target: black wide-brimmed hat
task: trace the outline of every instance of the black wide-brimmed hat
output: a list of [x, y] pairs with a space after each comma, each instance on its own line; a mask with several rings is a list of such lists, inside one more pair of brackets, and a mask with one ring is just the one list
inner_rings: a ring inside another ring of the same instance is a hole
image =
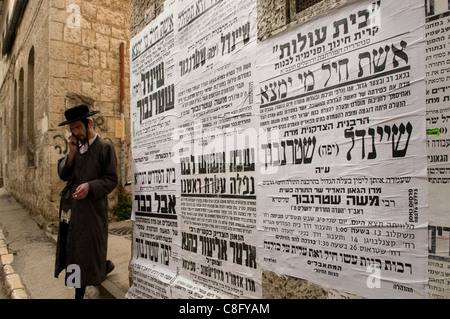
[[58, 126], [62, 126], [88, 117], [96, 114], [100, 112], [101, 111], [90, 111], [88, 106], [83, 104], [71, 108], [66, 110], [64, 114], [66, 119], [67, 120], [63, 122], [58, 124]]

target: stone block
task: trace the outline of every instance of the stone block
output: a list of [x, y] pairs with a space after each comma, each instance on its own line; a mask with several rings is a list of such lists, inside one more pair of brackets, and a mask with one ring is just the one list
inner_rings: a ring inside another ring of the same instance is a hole
[[89, 52], [90, 50], [88, 48], [77, 46], [75, 54], [75, 63], [78, 64], [85, 66], [88, 66], [89, 64]]
[[64, 23], [66, 23], [69, 16], [69, 15], [66, 10], [66, 8], [60, 8], [52, 7], [51, 6], [49, 15], [50, 17], [50, 21], [54, 21]]
[[53, 123], [56, 127], [58, 123], [63, 121], [58, 120], [62, 119], [61, 120], [63, 119], [63, 114], [65, 110], [65, 98], [61, 96], [49, 96], [48, 104], [52, 105], [52, 113], [54, 113], [58, 114], [58, 116], [55, 121], [59, 121], [60, 122], [54, 122], [56, 117], [50, 117], [49, 115], [49, 124], [51, 127]]
[[110, 49], [110, 37], [102, 34], [101, 33], [97, 33], [96, 36], [96, 47], [101, 51], [109, 51]]
[[19, 274], [15, 273], [14, 273], [6, 276], [5, 275], [5, 280], [6, 288], [11, 292], [16, 289], [24, 289], [24, 287], [21, 279]]
[[93, 48], [89, 50], [89, 65], [95, 68], [98, 68], [100, 65], [100, 53], [98, 49], [94, 48]]
[[68, 108], [81, 104], [85, 104], [89, 106], [92, 106], [95, 101], [91, 97], [73, 92], [67, 92], [66, 95], [66, 104], [67, 108]]
[[81, 5], [81, 9], [84, 20], [85, 19], [92, 21], [96, 20], [97, 16], [97, 7], [96, 3], [92, 3], [85, 1], [83, 1]]
[[68, 66], [68, 76], [70, 79], [82, 81], [91, 82], [93, 78], [93, 72], [92, 67], [79, 65], [80, 64], [75, 64], [69, 63]]
[[13, 254], [8, 254], [4, 255], [1, 255], [0, 258], [0, 265], [4, 266], [7, 265], [12, 264], [14, 260], [14, 258]]
[[111, 35], [114, 37], [121, 39], [128, 39], [129, 37], [129, 29], [117, 28], [119, 27], [112, 26], [111, 29]]
[[6, 246], [2, 246], [4, 247], [0, 247], [0, 256], [2, 255], [6, 255], [8, 254], [8, 250]]
[[101, 96], [101, 89], [99, 84], [92, 83], [88, 82], [83, 82], [82, 85], [82, 94], [90, 96], [95, 100], [99, 100]]
[[108, 85], [112, 85], [112, 76], [111, 71], [103, 69], [94, 69], [93, 74], [93, 82], [99, 85], [101, 84]]
[[3, 275], [6, 276], [14, 273], [15, 272], [13, 267], [12, 266], [12, 265], [7, 264], [9, 265], [5, 265], [2, 267], [3, 271]]
[[92, 48], [95, 46], [96, 40], [96, 33], [94, 30], [88, 29], [82, 29], [82, 35], [81, 44], [86, 47]]
[[110, 52], [107, 52], [107, 61], [108, 69], [112, 70], [113, 71], [120, 72], [120, 67], [119, 48], [119, 44], [116, 49], [118, 49]]
[[68, 62], [62, 61], [58, 61], [56, 60], [49, 64], [49, 72], [50, 76], [51, 76], [59, 78], [66, 78], [67, 76]]
[[102, 23], [95, 22], [97, 23], [93, 23], [92, 26], [93, 30], [94, 30], [98, 33], [110, 36], [112, 32], [111, 27], [112, 26]]
[[81, 92], [81, 81], [78, 79], [65, 79], [51, 78], [49, 82], [49, 94], [52, 95], [60, 96], [64, 96], [66, 92], [70, 91], [71, 92]]
[[29, 295], [28, 294], [25, 289], [16, 289], [11, 292], [10, 297], [12, 299], [30, 299]]
[[[119, 50], [121, 43], [125, 43], [125, 47], [126, 45], [125, 41], [121, 39], [111, 38], [110, 41], [110, 47], [113, 52], [119, 52]], [[126, 51], [126, 48], [125, 49]]]
[[64, 37], [64, 25], [63, 23], [54, 21], [50, 21], [49, 34], [50, 39], [52, 40], [63, 41]]
[[63, 0], [52, 0], [51, 2], [51, 6], [58, 9], [62, 9], [62, 10], [66, 9], [66, 6], [65, 2], [67, 1]]
[[49, 57], [52, 61], [55, 60], [65, 61], [70, 62], [74, 62], [75, 45], [64, 42], [52, 40], [50, 41], [49, 56]]
[[99, 22], [102, 22], [107, 24], [119, 26], [123, 26], [127, 21], [124, 14], [120, 12], [116, 12], [107, 8], [103, 8], [102, 10], [98, 10], [97, 14], [97, 18]]
[[102, 101], [111, 102], [115, 102], [119, 101], [119, 88], [115, 86], [103, 85], [101, 85], [101, 99]]
[[119, 113], [120, 103], [109, 102], [102, 101], [100, 104], [99, 108], [102, 110], [102, 113], [101, 113], [103, 117], [114, 117], [116, 114], [116, 112]]
[[105, 69], [108, 68], [108, 57], [107, 52], [100, 52], [100, 68], [101, 68]]

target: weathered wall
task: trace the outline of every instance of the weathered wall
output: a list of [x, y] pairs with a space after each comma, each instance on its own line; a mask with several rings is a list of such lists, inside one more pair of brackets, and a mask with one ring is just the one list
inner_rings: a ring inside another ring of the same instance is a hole
[[131, 3], [130, 14], [131, 12], [130, 21], [130, 32], [131, 37], [135, 36], [138, 33], [152, 20], [164, 10], [164, 0], [148, 0], [136, 1], [132, 0]]
[[[130, 6], [129, 1], [121, 0], [82, 1], [78, 0], [41, 0], [29, 1], [18, 29], [12, 52], [2, 58], [0, 74], [4, 75], [0, 89], [0, 100], [2, 111], [2, 144], [9, 147], [2, 150], [3, 183], [12, 194], [31, 211], [43, 225], [57, 218], [59, 202], [59, 193], [63, 186], [57, 175], [56, 162], [67, 151], [68, 128], [56, 126], [64, 120], [64, 110], [76, 103], [72, 96], [81, 96], [93, 101], [92, 107], [102, 112], [95, 118], [96, 129], [100, 136], [111, 140], [115, 145], [119, 163], [121, 154], [120, 140], [115, 135], [116, 120], [120, 120], [120, 45], [124, 42], [125, 96], [124, 118], [129, 119], [129, 64], [128, 51]], [[13, 112], [18, 103], [19, 90], [15, 90], [15, 83], [20, 83], [22, 69], [24, 79], [23, 92], [25, 98], [23, 102], [23, 117]], [[30, 52], [34, 52], [34, 96], [29, 98], [31, 87], [28, 82], [30, 72], [29, 61]], [[129, 179], [129, 158], [128, 147], [130, 139], [126, 133], [124, 148], [125, 180]], [[34, 163], [30, 164], [27, 157], [28, 147], [34, 150]], [[27, 132], [26, 123], [31, 120], [33, 124], [32, 135]], [[22, 139], [14, 130], [14, 126], [22, 127], [23, 133]], [[129, 132], [129, 123], [125, 120], [125, 132]], [[29, 104], [33, 108], [33, 112], [26, 111]]]
[[[115, 144], [118, 160], [120, 156], [120, 142], [115, 136], [115, 121], [120, 119], [120, 44], [125, 42], [125, 56], [124, 60], [126, 73], [125, 86], [126, 101], [129, 101], [129, 82], [128, 78], [129, 62], [128, 54], [129, 24], [129, 2], [124, 0], [108, 1], [55, 1], [51, 2], [50, 31], [49, 37], [50, 67], [49, 98], [51, 107], [49, 111], [49, 130], [48, 143], [51, 156], [51, 177], [52, 183], [50, 200], [55, 208], [59, 204], [59, 192], [62, 186], [57, 175], [56, 162], [65, 153], [66, 143], [64, 139], [68, 133], [67, 128], [61, 128], [56, 125], [64, 120], [63, 113], [65, 109], [77, 103], [66, 96], [68, 91], [91, 99], [95, 102], [92, 107], [102, 112], [94, 118], [96, 125], [96, 131], [104, 138], [110, 139]], [[129, 108], [125, 106], [125, 119], [129, 118]], [[125, 155], [128, 160], [128, 150]], [[130, 143], [127, 136], [127, 145]], [[127, 166], [126, 172], [130, 172]]]
[[[1, 93], [2, 99], [1, 103], [3, 120], [2, 142], [5, 146], [2, 150], [2, 158], [4, 182], [12, 194], [34, 213], [41, 211], [48, 211], [48, 187], [44, 186], [50, 184], [49, 172], [44, 168], [49, 161], [47, 146], [41, 142], [46, 141], [47, 131], [46, 111], [48, 103], [47, 87], [49, 70], [48, 60], [49, 53], [47, 48], [49, 27], [48, 22], [49, 15], [48, 2], [44, 1], [29, 1], [16, 35], [14, 45], [10, 53], [2, 58], [2, 67], [6, 75], [2, 80]], [[34, 63], [34, 120], [26, 108], [29, 101], [27, 88], [30, 88], [29, 67], [30, 56]], [[27, 158], [28, 144], [26, 123], [32, 121], [33, 123], [36, 140], [32, 145], [35, 157], [35, 165], [28, 165]], [[23, 113], [20, 117], [15, 113], [15, 109]]]

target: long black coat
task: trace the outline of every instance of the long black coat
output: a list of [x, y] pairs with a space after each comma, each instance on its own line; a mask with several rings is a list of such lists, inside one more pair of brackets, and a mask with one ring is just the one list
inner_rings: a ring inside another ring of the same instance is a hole
[[[89, 147], [88, 151], [83, 154], [78, 153], [70, 164], [60, 168], [59, 164], [64, 158], [58, 160], [58, 173], [61, 179], [70, 183], [67, 195], [62, 197], [60, 206], [67, 205], [71, 206], [71, 216], [69, 225], [60, 221], [59, 226], [55, 268], [55, 277], [69, 265], [74, 264], [80, 266], [81, 286], [98, 285], [106, 278], [106, 264], [108, 229], [108, 204], [107, 195], [114, 190], [118, 183], [116, 154], [113, 145], [98, 136]], [[72, 200], [71, 196], [79, 185], [86, 182], [90, 184], [89, 194], [82, 200]], [[65, 276], [72, 274], [71, 272]]]

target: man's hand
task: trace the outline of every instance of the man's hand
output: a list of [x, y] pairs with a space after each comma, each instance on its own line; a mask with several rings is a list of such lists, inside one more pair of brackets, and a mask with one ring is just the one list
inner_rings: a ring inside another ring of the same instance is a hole
[[88, 194], [90, 189], [90, 185], [88, 183], [84, 183], [80, 185], [79, 185], [75, 191], [72, 195], [74, 199], [81, 200], [85, 198]]
[[68, 145], [69, 149], [68, 160], [68, 164], [70, 164], [77, 153], [78, 151], [79, 143], [77, 138], [73, 135], [71, 135], [69, 139]]

